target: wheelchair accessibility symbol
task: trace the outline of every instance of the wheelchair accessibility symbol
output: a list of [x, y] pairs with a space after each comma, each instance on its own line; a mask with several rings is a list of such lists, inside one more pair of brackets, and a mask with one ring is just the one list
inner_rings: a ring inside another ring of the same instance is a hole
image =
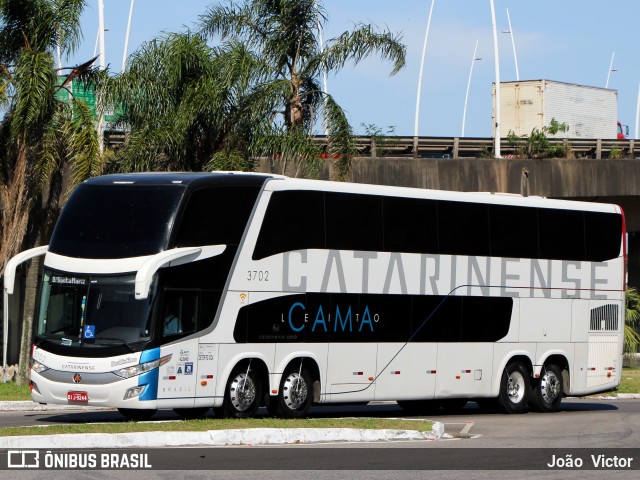
[[95, 337], [95, 326], [93, 325], [85, 325], [83, 333], [83, 337], [86, 339], [91, 339]]

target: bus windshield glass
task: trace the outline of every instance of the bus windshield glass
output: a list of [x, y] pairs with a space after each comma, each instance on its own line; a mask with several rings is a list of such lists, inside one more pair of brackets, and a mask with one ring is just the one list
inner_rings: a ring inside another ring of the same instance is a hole
[[60, 274], [47, 269], [44, 276], [37, 332], [39, 336], [66, 346], [84, 346], [88, 347], [122, 345], [149, 340], [151, 336], [149, 318], [151, 302], [148, 300], [135, 300], [134, 292], [135, 276], [131, 275], [112, 277], [91, 277], [76, 275]]
[[51, 252], [65, 256], [79, 258], [100, 258], [105, 259], [137, 257], [156, 254], [166, 248], [175, 216], [185, 188], [180, 185], [104, 185], [82, 184], [74, 192], [65, 206], [56, 225], [49, 246]]

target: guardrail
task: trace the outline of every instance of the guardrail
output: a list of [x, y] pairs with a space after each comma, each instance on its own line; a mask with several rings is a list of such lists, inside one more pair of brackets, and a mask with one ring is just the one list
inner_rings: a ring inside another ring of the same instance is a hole
[[[361, 156], [366, 156], [374, 158], [381, 157], [445, 158], [493, 158], [494, 142], [493, 138], [423, 137], [356, 137], [355, 141], [358, 152]], [[565, 153], [565, 158], [590, 158], [594, 159], [611, 158], [635, 158], [640, 155], [640, 142], [632, 139], [616, 140], [574, 138], [570, 139], [548, 139], [552, 147], [562, 147]], [[505, 158], [518, 158], [523, 141], [513, 144], [504, 139], [501, 143], [501, 156]], [[317, 142], [326, 143], [326, 137], [322, 136], [315, 137]]]
[[[494, 138], [456, 137], [434, 137], [386, 136], [358, 136], [354, 138], [358, 156], [375, 158], [394, 157], [423, 158], [493, 158]], [[560, 139], [553, 138], [548, 140], [553, 147], [563, 147], [565, 154], [564, 158], [619, 159], [640, 157], [640, 142], [632, 139], [619, 140], [615, 139], [586, 139], [582, 138]], [[126, 132], [105, 132], [105, 145], [112, 147], [117, 147], [123, 144], [126, 138]], [[501, 157], [506, 158], [519, 158], [519, 146], [503, 139], [501, 146]], [[327, 145], [327, 136], [315, 136], [314, 141], [322, 145]]]

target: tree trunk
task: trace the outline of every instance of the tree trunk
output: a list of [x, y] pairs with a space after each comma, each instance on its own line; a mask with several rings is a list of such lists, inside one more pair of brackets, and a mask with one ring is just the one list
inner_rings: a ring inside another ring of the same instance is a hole
[[[19, 385], [29, 385], [29, 364], [31, 353], [31, 346], [34, 334], [34, 319], [38, 311], [37, 306], [39, 286], [39, 277], [44, 257], [40, 256], [34, 258], [28, 263], [22, 309], [22, 327], [18, 373], [15, 382]], [[43, 194], [44, 200], [31, 209], [29, 230], [32, 234], [27, 236], [25, 244], [30, 247], [43, 245], [43, 239], [49, 239], [64, 200], [62, 192], [65, 174], [58, 170], [51, 178], [48, 187]], [[71, 171], [67, 171], [67, 177]]]
[[31, 353], [31, 347], [34, 331], [34, 318], [36, 310], [36, 306], [38, 287], [38, 280], [40, 268], [42, 264], [42, 255], [32, 259], [28, 264], [24, 292], [23, 317], [18, 374], [15, 379], [17, 385], [29, 385], [29, 364]]

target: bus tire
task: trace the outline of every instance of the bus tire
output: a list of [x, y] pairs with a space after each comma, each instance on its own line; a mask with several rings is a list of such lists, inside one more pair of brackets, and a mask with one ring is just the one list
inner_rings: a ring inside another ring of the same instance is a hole
[[118, 410], [127, 420], [136, 421], [143, 421], [148, 420], [158, 411], [155, 409], [138, 409], [122, 408], [118, 408]]
[[502, 375], [498, 403], [501, 410], [506, 413], [515, 414], [525, 413], [527, 411], [530, 392], [530, 387], [529, 374], [525, 366], [519, 361], [513, 361], [507, 365]]
[[301, 370], [293, 365], [289, 365], [283, 374], [277, 399], [277, 415], [284, 418], [300, 418], [306, 416], [313, 399], [313, 381], [311, 375], [307, 369], [303, 368]]
[[210, 407], [200, 407], [198, 408], [177, 408], [173, 410], [176, 414], [184, 419], [195, 419], [204, 417], [208, 411]]
[[531, 402], [532, 406], [535, 410], [540, 412], [549, 413], [557, 411], [561, 402], [563, 395], [563, 377], [561, 368], [553, 363], [544, 367], [544, 372], [540, 378], [534, 381], [531, 396]]
[[235, 367], [228, 379], [224, 394], [224, 398], [222, 407], [213, 409], [216, 415], [226, 418], [249, 418], [254, 416], [258, 409], [262, 396], [262, 388], [259, 376], [253, 369], [241, 365]]

